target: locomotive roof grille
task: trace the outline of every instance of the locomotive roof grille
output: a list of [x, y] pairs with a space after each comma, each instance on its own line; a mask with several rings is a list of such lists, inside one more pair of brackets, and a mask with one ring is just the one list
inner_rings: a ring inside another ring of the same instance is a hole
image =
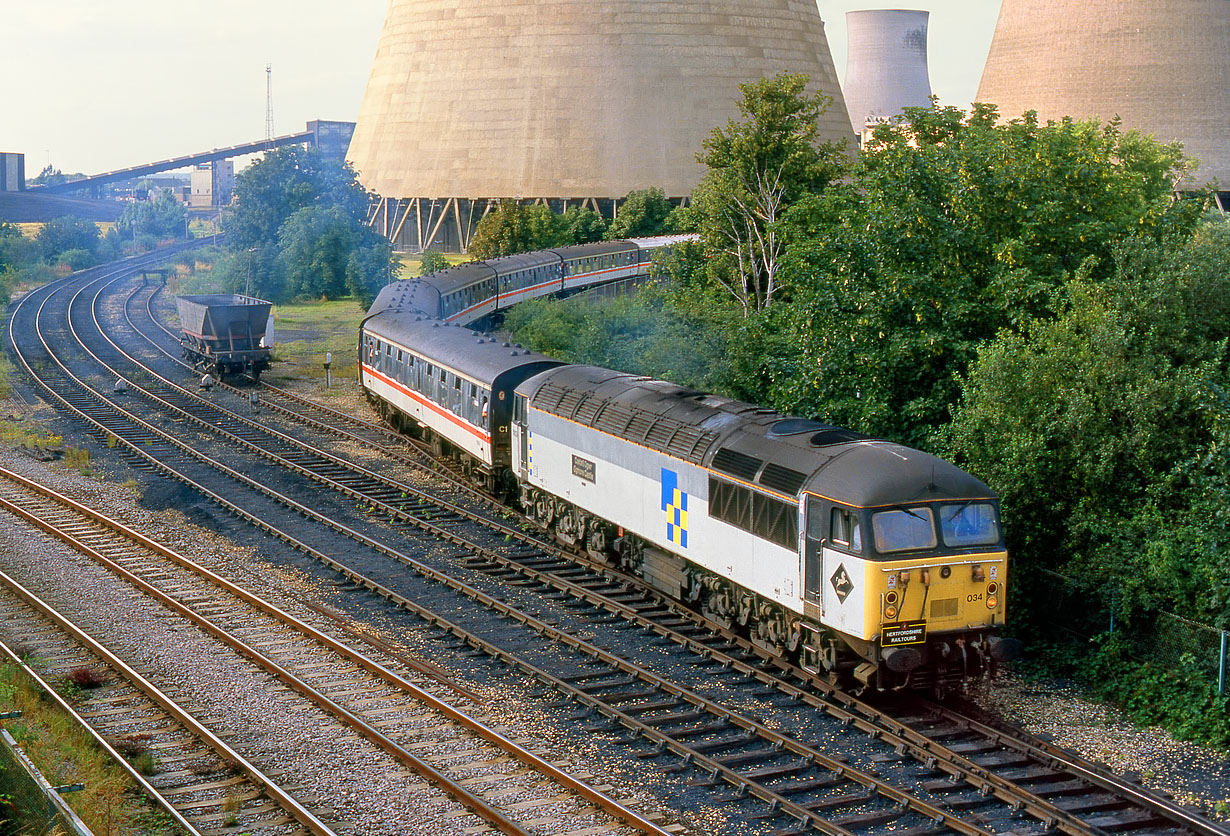
[[545, 383], [535, 395], [535, 406], [546, 411], [655, 450], [700, 465], [704, 456], [717, 440], [717, 435], [694, 427], [673, 418], [642, 411], [592, 393], [583, 393], [552, 383]]
[[764, 463], [762, 459], [745, 454], [727, 447], [723, 447], [718, 450], [713, 459], [712, 466], [716, 470], [746, 481], [752, 481]]
[[767, 463], [758, 481], [762, 485], [788, 495], [797, 495], [801, 489], [807, 477], [804, 473], [773, 463]]

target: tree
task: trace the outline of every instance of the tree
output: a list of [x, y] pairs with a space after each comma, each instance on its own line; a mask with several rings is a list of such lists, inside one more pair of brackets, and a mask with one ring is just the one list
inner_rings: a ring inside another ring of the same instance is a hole
[[17, 225], [0, 221], [0, 271], [10, 268], [18, 268], [38, 261], [41, 257], [41, 250], [35, 241], [25, 237]]
[[524, 206], [513, 200], [504, 200], [497, 209], [484, 216], [476, 226], [467, 251], [476, 259], [485, 259], [565, 245], [573, 243], [561, 217], [552, 213], [549, 207], [541, 204]]
[[267, 152], [264, 157], [237, 175], [234, 208], [226, 224], [228, 238], [235, 249], [243, 250], [277, 240], [283, 224], [296, 212], [310, 206], [337, 206], [360, 223], [365, 219], [371, 196], [359, 183], [352, 167], [311, 147], [293, 145]]
[[655, 236], [664, 234], [667, 230], [667, 221], [674, 209], [661, 188], [652, 188], [630, 191], [620, 204], [616, 216], [607, 227], [605, 237], [612, 240]]
[[1225, 277], [1230, 271], [1230, 228], [1223, 221], [1187, 240], [1168, 237], [1161, 242], [1128, 241], [1115, 249], [1112, 275], [1095, 282], [1083, 270], [1057, 297], [1054, 319], [1036, 319], [1019, 332], [1004, 331], [982, 348], [962, 385], [964, 397], [946, 434], [948, 453], [985, 478], [1002, 495], [1010, 542], [1025, 578], [1037, 566], [1065, 571], [1096, 586], [1112, 583], [1121, 615], [1164, 608], [1225, 624], [1230, 582], [1224, 575], [1224, 550], [1230, 543], [1226, 461], [1230, 446], [1230, 310]]
[[561, 220], [566, 232], [567, 242], [573, 244], [583, 244], [597, 242], [607, 236], [607, 224], [600, 214], [593, 210], [574, 206], [568, 208], [563, 214]]
[[293, 298], [336, 298], [354, 294], [361, 302], [370, 303], [379, 287], [388, 280], [391, 261], [387, 243], [366, 225], [359, 223], [340, 206], [308, 206], [294, 213], [280, 228], [278, 241], [285, 280], [284, 295]]
[[151, 200], [136, 201], [128, 204], [116, 226], [124, 236], [131, 237], [135, 228], [137, 234], [149, 235], [161, 239], [184, 236], [186, 228], [186, 210], [169, 189], [163, 189]]
[[450, 265], [443, 253], [428, 249], [422, 253], [418, 275], [423, 276], [446, 268]]
[[96, 250], [99, 240], [99, 231], [97, 223], [73, 216], [61, 216], [46, 223], [38, 232], [35, 239], [45, 259], [53, 262], [61, 253], [71, 250], [83, 250], [92, 253]]
[[961, 393], [956, 382], [983, 343], [1004, 329], [1019, 330], [1034, 319], [1054, 317], [1054, 298], [1066, 292], [1068, 278], [1079, 269], [1095, 284], [1113, 272], [1115, 247], [1132, 237], [1184, 239], [1199, 222], [1200, 201], [1173, 201], [1173, 189], [1187, 164], [1180, 149], [1110, 125], [1067, 120], [1042, 126], [1032, 114], [1003, 126], [992, 106], [976, 105], [968, 117], [957, 108], [909, 108], [900, 123], [878, 127], [846, 181], [797, 202], [783, 227], [788, 236], [782, 276], [796, 298], [779, 323], [794, 351], [777, 359], [768, 396], [777, 409], [814, 415], [928, 449]]
[[349, 164], [307, 147], [289, 146], [269, 152], [237, 177], [235, 209], [227, 222], [228, 243], [234, 253], [218, 271], [228, 285], [242, 288], [250, 274], [255, 291], [274, 301], [352, 295], [365, 307], [392, 273], [390, 245], [364, 223], [371, 196], [361, 185]]
[[819, 93], [807, 93], [808, 76], [786, 73], [740, 86], [742, 122], [730, 121], [725, 128], [718, 127], [704, 142], [702, 152], [696, 157], [708, 170], [692, 196], [691, 221], [699, 230], [706, 247], [710, 276], [740, 304], [745, 315], [769, 307], [779, 289], [778, 273], [785, 243], [778, 225], [789, 207], [804, 197], [818, 192], [839, 176], [846, 165], [845, 149], [837, 143], [818, 143], [818, 118], [832, 101]]

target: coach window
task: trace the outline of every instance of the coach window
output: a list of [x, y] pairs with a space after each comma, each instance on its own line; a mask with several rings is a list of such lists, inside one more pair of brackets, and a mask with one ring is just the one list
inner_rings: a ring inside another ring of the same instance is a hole
[[484, 394], [481, 400], [480, 413], [480, 425], [484, 430], [489, 430], [489, 408], [488, 395]]

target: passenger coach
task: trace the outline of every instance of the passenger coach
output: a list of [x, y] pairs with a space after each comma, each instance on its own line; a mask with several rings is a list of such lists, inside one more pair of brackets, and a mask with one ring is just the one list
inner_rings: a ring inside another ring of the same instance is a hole
[[545, 369], [560, 365], [558, 361], [458, 326], [423, 317], [407, 318], [398, 311], [388, 311], [365, 320], [360, 366], [361, 384], [383, 418], [396, 427], [429, 441], [437, 455], [457, 455], [494, 490], [494, 472], [509, 467], [509, 430], [513, 389], [523, 380]]

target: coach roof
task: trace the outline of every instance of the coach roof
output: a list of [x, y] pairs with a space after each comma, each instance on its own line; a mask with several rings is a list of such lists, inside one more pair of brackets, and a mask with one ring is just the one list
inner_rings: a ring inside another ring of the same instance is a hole
[[371, 317], [365, 327], [373, 335], [406, 348], [430, 362], [484, 383], [489, 384], [506, 371], [528, 365], [541, 364], [545, 367], [560, 363], [550, 357], [472, 331], [466, 327], [442, 323], [438, 320], [390, 311]]

